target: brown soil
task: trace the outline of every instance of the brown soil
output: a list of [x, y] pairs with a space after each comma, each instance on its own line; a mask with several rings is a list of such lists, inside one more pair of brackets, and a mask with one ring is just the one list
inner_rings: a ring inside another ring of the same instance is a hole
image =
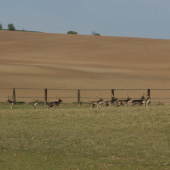
[[170, 40], [145, 39], [139, 38], [110, 37], [100, 36], [74, 35], [64, 35], [58, 34], [38, 33], [26, 32], [8, 31], [0, 30], [0, 88], [8, 87], [9, 88], [15, 87], [20, 88], [47, 88], [82, 89], [116, 89], [120, 88], [129, 89], [166, 88], [170, 88]]

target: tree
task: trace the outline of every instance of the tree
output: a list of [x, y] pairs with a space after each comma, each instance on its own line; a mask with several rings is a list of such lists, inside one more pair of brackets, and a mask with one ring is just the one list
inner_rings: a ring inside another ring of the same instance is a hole
[[73, 31], [68, 31], [67, 34], [79, 34], [77, 32]]
[[100, 34], [95, 32], [96, 31], [92, 31], [92, 35], [99, 36], [100, 36]]
[[8, 24], [8, 29], [11, 30], [15, 30], [15, 28], [13, 24], [11, 23], [12, 24]]
[[93, 34], [96, 36], [100, 36], [100, 34], [98, 33]]
[[0, 22], [0, 31], [2, 28], [2, 24]]

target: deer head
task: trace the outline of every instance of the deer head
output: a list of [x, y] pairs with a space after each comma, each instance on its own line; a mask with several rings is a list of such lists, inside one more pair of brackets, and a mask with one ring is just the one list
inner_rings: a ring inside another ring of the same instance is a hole
[[61, 98], [60, 100], [59, 98], [58, 102], [62, 102]]

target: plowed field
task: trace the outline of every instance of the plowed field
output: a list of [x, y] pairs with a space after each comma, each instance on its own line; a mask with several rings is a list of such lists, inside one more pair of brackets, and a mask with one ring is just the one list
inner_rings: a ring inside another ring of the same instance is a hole
[[113, 37], [78, 35], [68, 35], [28, 32], [8, 31], [0, 30], [0, 88], [4, 87], [33, 88], [52, 88], [77, 89], [81, 88], [88, 89], [93, 88], [91, 89], [132, 88], [170, 88], [170, 40], [145, 39], [139, 38]]

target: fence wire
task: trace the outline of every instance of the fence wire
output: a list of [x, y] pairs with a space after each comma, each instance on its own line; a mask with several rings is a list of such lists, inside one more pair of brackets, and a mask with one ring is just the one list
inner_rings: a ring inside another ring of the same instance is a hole
[[[89, 103], [94, 100], [97, 100], [102, 97], [105, 100], [111, 100], [112, 95], [113, 95], [119, 99], [126, 99], [127, 97], [128, 96], [132, 98], [132, 100], [136, 99], [140, 99], [142, 95], [143, 95], [147, 96], [148, 92], [148, 90], [150, 91], [151, 101], [152, 104], [162, 104], [160, 103], [169, 104], [170, 102], [170, 89], [79, 89], [80, 94], [78, 96], [78, 89], [47, 89], [47, 102], [57, 101], [60, 97], [65, 103], [79, 103], [77, 102], [84, 103]], [[40, 101], [44, 102], [45, 100], [45, 89], [41, 88], [0, 88], [0, 102], [6, 102], [8, 98], [13, 99], [15, 98], [17, 102], [32, 102], [33, 100], [34, 99], [38, 99]]]

